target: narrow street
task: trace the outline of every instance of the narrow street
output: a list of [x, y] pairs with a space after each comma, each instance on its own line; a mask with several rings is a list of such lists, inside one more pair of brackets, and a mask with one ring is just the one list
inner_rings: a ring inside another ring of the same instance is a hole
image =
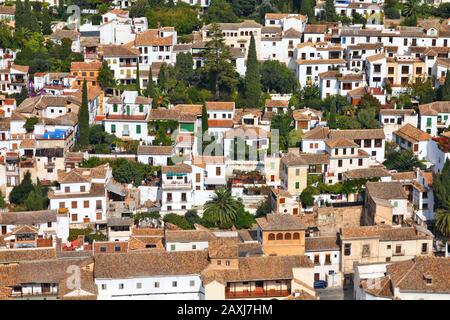
[[329, 288], [321, 289], [317, 289], [316, 291], [321, 300], [353, 300], [353, 294], [352, 287], [345, 287]]

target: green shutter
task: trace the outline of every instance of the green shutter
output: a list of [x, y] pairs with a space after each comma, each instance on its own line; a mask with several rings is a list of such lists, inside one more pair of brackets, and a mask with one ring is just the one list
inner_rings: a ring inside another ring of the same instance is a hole
[[427, 118], [427, 126], [431, 126], [432, 120], [432, 118]]
[[144, 108], [143, 105], [139, 105], [139, 112], [142, 113]]
[[181, 123], [180, 126], [180, 131], [183, 131], [194, 132], [194, 123]]
[[127, 104], [126, 109], [127, 116], [130, 116], [130, 106], [128, 105]]
[[141, 133], [141, 125], [136, 125], [136, 133], [139, 134]]
[[300, 183], [298, 182], [295, 183], [295, 188], [298, 189], [300, 188]]
[[118, 111], [118, 107], [115, 103], [113, 106], [113, 112], [117, 112]]
[[116, 125], [115, 124], [111, 124], [111, 132], [114, 133], [116, 132]]

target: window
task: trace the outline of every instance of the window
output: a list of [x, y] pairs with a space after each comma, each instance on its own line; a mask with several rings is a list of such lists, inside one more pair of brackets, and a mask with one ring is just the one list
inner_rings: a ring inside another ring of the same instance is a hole
[[160, 287], [160, 283], [158, 282], [154, 282], [154, 286], [155, 288], [159, 288]]
[[60, 210], [61, 209], [65, 208], [65, 202], [60, 202], [59, 205]]
[[300, 234], [296, 232], [293, 234], [293, 239], [295, 240], [299, 240], [300, 238]]
[[102, 200], [96, 200], [96, 209], [98, 210], [102, 209]]
[[121, 247], [117, 245], [116, 245], [114, 249], [115, 252], [120, 252], [121, 251]]
[[196, 250], [197, 249], [196, 245], [192, 245], [192, 250]]
[[119, 284], [118, 288], [120, 289], [118, 290], [123, 290], [124, 289], [124, 285], [122, 282], [121, 284]]
[[216, 167], [216, 176], [220, 176], [221, 174], [221, 167]]
[[230, 261], [228, 260], [226, 260], [226, 266], [230, 266]]
[[77, 214], [72, 214], [72, 222], [77, 222], [78, 221]]
[[351, 245], [350, 243], [346, 243], [344, 247], [344, 255], [346, 256], [350, 256], [351, 254]]
[[84, 186], [80, 186], [80, 192], [85, 192], [86, 191], [86, 187]]
[[70, 187], [65, 187], [64, 191], [65, 189], [65, 193], [70, 193]]
[[325, 264], [327, 265], [331, 265], [331, 256], [330, 254], [326, 254], [325, 259]]
[[218, 260], [217, 263], [218, 266], [222, 265], [221, 264], [221, 260]]
[[177, 287], [177, 281], [172, 281], [172, 287]]
[[136, 125], [136, 134], [141, 134], [141, 125]]
[[314, 258], [314, 264], [319, 265], [320, 263], [320, 256], [319, 255], [315, 255]]
[[291, 240], [291, 234], [290, 233], [286, 233], [285, 236], [285, 240]]
[[402, 246], [400, 245], [396, 245], [395, 252], [397, 254], [401, 254], [402, 252]]
[[283, 240], [283, 234], [282, 233], [278, 233], [276, 236], [276, 239], [279, 240]]
[[116, 133], [116, 125], [115, 124], [111, 124], [111, 133]]
[[280, 197], [280, 201], [279, 199], [280, 204], [284, 204], [285, 202], [285, 198], [284, 197]]
[[298, 189], [300, 188], [300, 182], [295, 182], [295, 188]]
[[388, 74], [394, 74], [394, 67], [388, 67]]
[[362, 257], [366, 257], [370, 256], [370, 245], [366, 244], [364, 246], [363, 244], [362, 251]]
[[426, 243], [422, 243], [421, 249], [421, 253], [423, 254], [427, 254], [428, 252], [428, 244]]
[[391, 248], [391, 245], [387, 245], [386, 248], [388, 250], [392, 249]]
[[83, 203], [83, 207], [85, 208], [89, 208], [89, 200], [84, 200]]
[[275, 240], [275, 234], [271, 233], [268, 235], [268, 240]]
[[402, 69], [402, 74], [409, 74], [409, 66], [402, 66], [401, 71]]
[[363, 159], [358, 159], [358, 166], [363, 166]]
[[381, 71], [381, 65], [379, 64], [375, 64], [374, 67], [374, 72], [376, 73], [380, 73]]
[[72, 201], [71, 203], [71, 207], [72, 209], [76, 209], [77, 207], [77, 201]]
[[300, 169], [296, 169], [296, 176], [299, 176], [300, 174]]
[[142, 283], [138, 282], [140, 283], [136, 283], [136, 289], [141, 289], [142, 287]]
[[107, 289], [107, 285], [106, 284], [102, 284], [101, 287], [102, 290], [106, 290]]
[[176, 247], [175, 243], [174, 245], [173, 243], [170, 247], [171, 252], [172, 251], [175, 251]]
[[343, 163], [342, 160], [338, 160], [338, 167], [342, 167]]

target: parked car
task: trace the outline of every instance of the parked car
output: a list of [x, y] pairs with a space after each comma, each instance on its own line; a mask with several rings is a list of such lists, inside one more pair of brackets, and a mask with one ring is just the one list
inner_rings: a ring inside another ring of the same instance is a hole
[[317, 289], [323, 289], [327, 287], [327, 282], [323, 280], [316, 280], [318, 281], [314, 281], [314, 288]]

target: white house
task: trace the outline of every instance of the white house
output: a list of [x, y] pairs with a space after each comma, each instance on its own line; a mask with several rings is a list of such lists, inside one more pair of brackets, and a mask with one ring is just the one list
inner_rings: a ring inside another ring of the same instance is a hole
[[161, 146], [143, 145], [139, 145], [137, 151], [137, 160], [142, 163], [151, 165], [156, 166], [167, 166], [170, 158], [174, 155], [174, 151], [172, 146]]
[[200, 274], [208, 266], [208, 252], [204, 250], [194, 250], [196, 251], [138, 253], [118, 254], [100, 254], [96, 256], [95, 277], [95, 283], [98, 288], [98, 300], [120, 300], [124, 299], [133, 300], [204, 300], [204, 290]]
[[438, 101], [422, 105], [419, 106], [419, 114], [420, 118], [419, 120], [420, 126], [419, 128], [434, 137], [439, 136], [445, 129], [449, 127], [450, 123], [450, 102], [446, 101]]
[[120, 97], [112, 97], [107, 100], [105, 110], [105, 115], [103, 122], [105, 129], [108, 133], [113, 134], [120, 138], [144, 141], [148, 141], [148, 132], [147, 125], [151, 108], [151, 98], [139, 96], [137, 91], [124, 91]]
[[196, 230], [173, 230], [165, 229], [165, 247], [166, 251], [183, 251], [208, 250], [208, 242], [216, 238], [213, 233], [206, 229], [204, 230], [200, 229]]
[[383, 128], [387, 141], [393, 141], [393, 132], [399, 130], [403, 126], [407, 124], [417, 127], [418, 125], [418, 115], [414, 109], [382, 109], [379, 113], [380, 122]]
[[428, 145], [432, 140], [431, 135], [419, 129], [408, 123], [396, 131], [393, 132], [393, 141], [402, 148], [405, 149], [410, 150], [417, 156], [419, 160], [427, 159]]
[[58, 179], [59, 185], [51, 190], [48, 195], [50, 202], [50, 210], [63, 209], [68, 211], [70, 215], [70, 223], [79, 225], [86, 223], [106, 224], [106, 210], [107, 192], [105, 186], [112, 177], [112, 172], [108, 164], [93, 168], [75, 168], [68, 172], [58, 171]]
[[338, 244], [336, 236], [332, 237], [305, 237], [305, 255], [309, 257], [314, 264], [314, 281], [321, 280], [327, 281], [328, 287], [340, 286], [342, 281], [340, 271], [340, 247]]

